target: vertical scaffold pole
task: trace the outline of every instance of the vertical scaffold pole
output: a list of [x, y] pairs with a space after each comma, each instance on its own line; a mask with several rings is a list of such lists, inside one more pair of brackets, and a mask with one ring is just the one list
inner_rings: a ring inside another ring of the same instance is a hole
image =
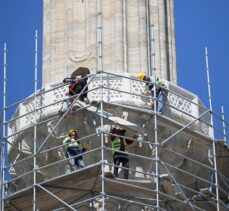
[[33, 176], [33, 211], [36, 211], [36, 180], [37, 166], [36, 162], [37, 154], [36, 139], [37, 141], [37, 72], [38, 64], [37, 66], [38, 48], [38, 34], [36, 29], [35, 36], [35, 56], [34, 73], [34, 155], [33, 159], [34, 163]]
[[156, 167], [155, 171], [156, 175], [156, 203], [157, 211], [159, 211], [160, 207], [159, 200], [159, 165], [158, 146], [158, 136], [157, 117], [157, 112], [156, 89], [157, 83], [156, 85], [157, 79], [156, 73], [155, 56], [155, 43], [154, 30], [154, 26], [152, 23], [152, 19], [151, 22], [151, 26], [150, 24], [151, 34], [151, 56], [152, 66], [151, 64], [152, 69], [152, 73], [154, 76], [154, 131], [155, 141], [154, 139], [155, 145], [155, 153]]
[[7, 65], [6, 60], [6, 56], [7, 52], [6, 43], [4, 45], [4, 62], [3, 85], [3, 115], [2, 124], [3, 122], [2, 131], [2, 136], [1, 153], [1, 177], [2, 181], [1, 186], [1, 210], [4, 210], [5, 191], [5, 167], [6, 149], [6, 69]]
[[128, 71], [128, 59], [127, 52], [128, 54], [127, 47], [128, 44], [127, 39], [127, 4], [126, 0], [124, 0], [122, 5], [123, 15], [122, 17], [123, 21], [123, 29], [122, 27], [123, 33], [123, 44], [124, 60], [124, 72], [127, 73]]
[[104, 174], [104, 166], [105, 168], [104, 161], [104, 142], [103, 123], [103, 62], [102, 58], [103, 58], [102, 33], [102, 0], [99, 0], [98, 11], [98, 71], [100, 75], [100, 100], [101, 118], [100, 116], [101, 124], [101, 130], [100, 134], [101, 138], [101, 178], [102, 185], [101, 183], [102, 207], [102, 211], [106, 210], [105, 209], [105, 197]]
[[216, 151], [216, 146], [215, 142], [214, 127], [213, 117], [212, 102], [211, 89], [210, 76], [209, 72], [208, 55], [208, 51], [206, 46], [205, 48], [205, 54], [206, 66], [207, 78], [209, 102], [210, 109], [211, 115], [211, 123], [212, 129], [211, 133], [213, 141], [213, 150], [214, 168], [214, 173], [215, 181], [216, 193], [217, 207], [217, 211], [219, 211], [220, 210], [219, 205], [219, 196], [218, 179], [217, 168]]
[[221, 106], [221, 109], [222, 121], [223, 119], [222, 124], [223, 128], [224, 140], [225, 144], [228, 144], [226, 143], [227, 139], [226, 128], [225, 121], [224, 112], [224, 108], [225, 107]]

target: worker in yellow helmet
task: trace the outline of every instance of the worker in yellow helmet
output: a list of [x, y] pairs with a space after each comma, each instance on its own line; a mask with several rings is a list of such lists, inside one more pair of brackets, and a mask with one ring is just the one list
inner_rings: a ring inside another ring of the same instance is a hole
[[139, 72], [137, 76], [138, 80], [144, 80], [145, 74], [141, 72], [140, 73]]
[[[146, 82], [146, 85], [145, 90], [146, 88], [146, 93], [149, 92], [151, 96], [151, 97], [155, 98], [155, 97], [157, 98], [156, 105], [156, 110], [158, 113], [162, 113], [163, 112], [164, 104], [165, 99], [167, 94], [165, 87], [165, 83], [158, 78], [156, 80], [156, 96], [154, 93], [154, 89], [155, 77], [153, 76], [149, 77], [144, 74], [144, 73], [141, 72], [137, 74], [137, 76], [138, 80], [142, 80]], [[153, 109], [154, 107], [154, 100], [150, 100], [150, 105]]]
[[[65, 146], [66, 152], [67, 157], [74, 157], [74, 162], [75, 166], [79, 169], [84, 167], [84, 163], [82, 159], [83, 159], [82, 155], [79, 155], [86, 151], [86, 148], [82, 147], [78, 139], [78, 133], [75, 129], [71, 129], [70, 131], [69, 129], [68, 136], [64, 139], [63, 144], [64, 148]], [[74, 169], [74, 164], [73, 166], [70, 159], [70, 164], [72, 169]]]

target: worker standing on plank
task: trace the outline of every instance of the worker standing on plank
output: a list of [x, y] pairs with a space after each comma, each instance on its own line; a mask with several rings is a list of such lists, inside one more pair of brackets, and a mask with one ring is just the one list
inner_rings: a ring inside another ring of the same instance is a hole
[[81, 154], [87, 150], [85, 147], [82, 147], [78, 139], [78, 132], [74, 129], [70, 129], [68, 133], [68, 136], [64, 139], [63, 144], [66, 150], [66, 155], [69, 159], [69, 157], [73, 157], [75, 166], [79, 169], [84, 167], [84, 165], [83, 158]]
[[[154, 93], [154, 86], [155, 80], [154, 76], [149, 77], [147, 76], [143, 73], [138, 73], [137, 78], [146, 82], [146, 88], [145, 86], [146, 91], [145, 94], [149, 93], [151, 97], [155, 97], [157, 98], [156, 105], [156, 109], [158, 113], [162, 113], [163, 112], [164, 104], [164, 100], [165, 102], [167, 92], [166, 91], [165, 83], [161, 80], [158, 78], [157, 77], [156, 84], [156, 96]], [[153, 110], [154, 107], [154, 100], [150, 100], [150, 105]]]
[[122, 162], [122, 166], [124, 167], [124, 178], [127, 179], [128, 179], [129, 175], [129, 158], [127, 153], [128, 151], [128, 145], [132, 144], [134, 142], [131, 140], [129, 140], [123, 137], [119, 137], [121, 136], [125, 136], [126, 130], [125, 130], [121, 128], [117, 128], [116, 126], [112, 126], [111, 131], [112, 134], [110, 138], [111, 138], [112, 144], [113, 157], [114, 167], [114, 174], [117, 178], [118, 176], [118, 172], [119, 166]]

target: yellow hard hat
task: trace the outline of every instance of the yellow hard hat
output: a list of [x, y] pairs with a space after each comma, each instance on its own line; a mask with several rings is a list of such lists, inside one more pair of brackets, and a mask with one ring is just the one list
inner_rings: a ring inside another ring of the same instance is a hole
[[145, 74], [141, 72], [142, 73], [138, 73], [137, 76], [138, 80], [143, 80], [143, 79], [145, 75]]
[[72, 133], [75, 132], [77, 136], [78, 134], [77, 130], [73, 129], [71, 129], [70, 131], [69, 129], [68, 135], [71, 136], [72, 136]]

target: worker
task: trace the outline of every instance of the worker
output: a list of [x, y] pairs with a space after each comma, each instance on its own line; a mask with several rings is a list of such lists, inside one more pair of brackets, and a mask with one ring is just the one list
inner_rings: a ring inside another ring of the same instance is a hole
[[[111, 133], [115, 135], [111, 135], [110, 140], [111, 138], [112, 144], [113, 159], [114, 165], [114, 174], [117, 178], [118, 176], [118, 172], [119, 166], [122, 162], [122, 166], [124, 167], [124, 178], [127, 179], [128, 179], [129, 175], [129, 158], [127, 153], [128, 151], [128, 145], [132, 144], [134, 142], [131, 140], [129, 140], [123, 137], [119, 137], [121, 136], [125, 136], [126, 130], [123, 129], [113, 125], [111, 128]], [[115, 136], [116, 135], [118, 136]]]
[[[63, 81], [63, 83], [69, 83], [69, 95], [72, 96], [80, 94], [79, 99], [81, 101], [86, 103], [87, 104], [91, 103], [90, 102], [87, 95], [88, 89], [88, 87], [85, 88], [85, 87], [87, 84], [88, 77], [87, 79], [86, 75], [81, 75], [81, 77], [80, 79], [72, 78], [65, 78]], [[83, 89], [85, 90], [83, 91], [85, 92], [81, 93]]]
[[[64, 148], [65, 146], [66, 151], [66, 155], [68, 158], [71, 157], [75, 156], [77, 157], [74, 157], [74, 162], [75, 166], [79, 169], [84, 167], [84, 164], [82, 155], [79, 154], [81, 154], [87, 150], [87, 148], [81, 146], [81, 145], [78, 139], [78, 133], [75, 129], [71, 129], [70, 131], [69, 129], [68, 136], [64, 139], [63, 144]], [[79, 155], [81, 156], [77, 156], [78, 155]]]
[[[166, 99], [166, 90], [162, 87], [165, 87], [165, 83], [158, 78], [156, 80], [156, 99], [157, 97], [156, 105], [156, 109], [158, 113], [162, 113], [163, 112], [165, 97]], [[154, 87], [155, 79], [153, 76], [149, 77], [147, 76], [143, 73], [138, 73], [137, 78], [146, 82], [146, 90], [145, 95], [149, 94], [148, 93], [152, 96], [150, 97], [155, 97], [154, 94]], [[154, 107], [154, 100], [150, 100], [150, 105], [153, 110]]]

